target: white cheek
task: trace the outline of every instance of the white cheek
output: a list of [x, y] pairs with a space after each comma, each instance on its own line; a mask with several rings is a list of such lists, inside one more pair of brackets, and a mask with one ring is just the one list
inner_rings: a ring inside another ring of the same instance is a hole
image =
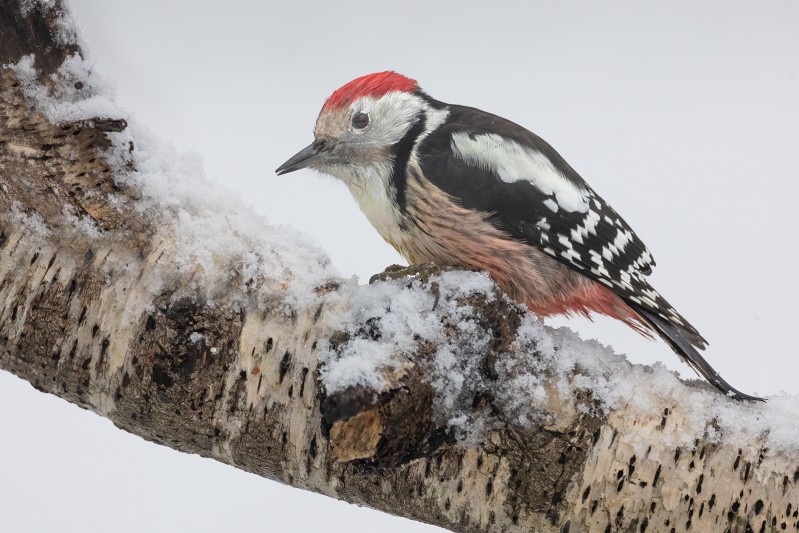
[[348, 135], [356, 142], [360, 142], [383, 146], [391, 146], [400, 141], [415, 122], [420, 112], [425, 106], [423, 101], [417, 96], [408, 93], [394, 92], [377, 99], [366, 97], [359, 100], [350, 111], [351, 116], [359, 112], [367, 113], [371, 119], [368, 127], [361, 131], [353, 131]]

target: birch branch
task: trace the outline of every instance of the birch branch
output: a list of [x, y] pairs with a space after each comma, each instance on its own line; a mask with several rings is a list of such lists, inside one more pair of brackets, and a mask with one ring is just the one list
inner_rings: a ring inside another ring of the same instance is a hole
[[766, 405], [737, 404], [694, 382], [683, 383], [662, 366], [642, 367], [565, 331], [552, 331], [504, 297], [484, 274], [427, 267], [388, 270], [373, 285], [360, 287], [335, 277], [322, 253], [288, 232], [263, 225], [229, 196], [197, 178], [170, 153], [134, 129], [109, 98], [82, 57], [73, 25], [62, 4], [0, 0], [0, 289], [0, 367], [49, 392], [112, 420], [118, 427], [176, 450], [203, 455], [270, 479], [458, 531], [778, 531], [799, 528], [799, 459], [793, 397], [774, 398]]

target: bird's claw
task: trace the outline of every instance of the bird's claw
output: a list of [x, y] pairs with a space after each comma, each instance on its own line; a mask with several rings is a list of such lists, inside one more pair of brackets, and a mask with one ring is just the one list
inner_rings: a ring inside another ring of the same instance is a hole
[[408, 279], [410, 282], [418, 280], [425, 284], [429, 285], [430, 292], [434, 295], [434, 301], [432, 310], [436, 309], [440, 301], [440, 287], [438, 283], [434, 281], [429, 281], [432, 277], [440, 275], [443, 271], [448, 269], [448, 267], [442, 267], [438, 265], [430, 263], [406, 266], [398, 265], [392, 265], [386, 268], [383, 272], [373, 275], [368, 282], [371, 284], [380, 281]]
[[430, 263], [424, 263], [422, 264], [405, 266], [399, 265], [391, 265], [382, 272], [374, 275], [370, 278], [369, 283], [372, 284], [378, 281], [399, 280], [404, 279], [419, 280], [425, 283], [429, 281], [431, 277], [442, 274], [442, 267], [438, 265]]

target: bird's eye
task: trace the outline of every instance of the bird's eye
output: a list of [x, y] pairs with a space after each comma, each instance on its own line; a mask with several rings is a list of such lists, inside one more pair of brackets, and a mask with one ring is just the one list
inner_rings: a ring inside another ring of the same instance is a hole
[[357, 129], [362, 129], [366, 128], [369, 123], [369, 118], [368, 114], [360, 112], [362, 113], [358, 113], [353, 117], [352, 122], [353, 127]]

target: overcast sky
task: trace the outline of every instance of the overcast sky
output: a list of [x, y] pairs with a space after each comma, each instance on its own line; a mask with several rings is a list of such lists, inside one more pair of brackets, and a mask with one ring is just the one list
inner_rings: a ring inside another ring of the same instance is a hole
[[[799, 284], [796, 272], [799, 117], [799, 5], [795, 2], [569, 2], [391, 2], [300, 2], [71, 0], [97, 68], [116, 85], [119, 103], [166, 141], [202, 156], [208, 178], [236, 191], [275, 224], [287, 224], [307, 232], [327, 250], [342, 275], [367, 277], [402, 259], [371, 228], [341, 183], [304, 171], [277, 178], [272, 170], [311, 141], [313, 122], [325, 97], [344, 82], [368, 72], [393, 69], [416, 79], [429, 94], [444, 101], [474, 106], [505, 116], [541, 135], [626, 219], [652, 250], [658, 264], [651, 282], [711, 341], [706, 357], [731, 384], [750, 394], [798, 393], [799, 360], [793, 334], [797, 327]], [[0, 531], [120, 532], [223, 531], [434, 531], [429, 528], [283, 486], [208, 460], [171, 451], [117, 430], [108, 422], [0, 372]], [[692, 377], [662, 342], [648, 342], [617, 322], [557, 320], [612, 346], [638, 363], [659, 361]]]

